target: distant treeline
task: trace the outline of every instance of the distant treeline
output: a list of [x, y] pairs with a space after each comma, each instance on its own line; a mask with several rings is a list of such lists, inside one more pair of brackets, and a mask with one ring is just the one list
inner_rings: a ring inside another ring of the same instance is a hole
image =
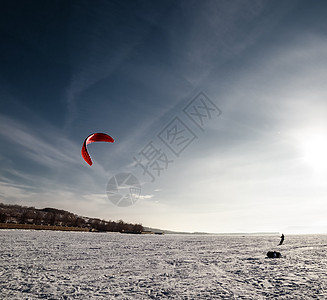
[[50, 226], [59, 226], [72, 227], [87, 228], [91, 231], [127, 232], [130, 233], [140, 233], [144, 231], [142, 224], [134, 224], [126, 223], [122, 220], [116, 221], [107, 221], [94, 218], [82, 217], [67, 211], [53, 208], [36, 209], [35, 207], [28, 207], [17, 205], [11, 205], [0, 203], [0, 223], [23, 224], [43, 225]]

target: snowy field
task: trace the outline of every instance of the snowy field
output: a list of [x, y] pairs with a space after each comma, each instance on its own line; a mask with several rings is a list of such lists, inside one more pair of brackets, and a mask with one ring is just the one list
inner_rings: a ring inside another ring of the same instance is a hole
[[[40, 231], [0, 230], [0, 299], [220, 299], [327, 299], [327, 235], [285, 236], [285, 245], [277, 247], [279, 236], [236, 236], [140, 235], [128, 235], [109, 233], [56, 232]], [[268, 250], [279, 250], [284, 258], [276, 259], [265, 258]]]

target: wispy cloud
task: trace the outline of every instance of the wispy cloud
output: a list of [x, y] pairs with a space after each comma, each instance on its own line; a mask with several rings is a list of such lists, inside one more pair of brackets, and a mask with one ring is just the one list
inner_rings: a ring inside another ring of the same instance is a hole
[[[121, 66], [129, 59], [132, 54], [146, 39], [151, 32], [152, 26], [148, 21], [129, 13], [129, 22], [126, 22], [117, 15], [117, 9], [113, 3], [107, 2], [101, 5], [96, 4], [91, 7], [81, 4], [73, 6], [71, 30], [72, 32], [70, 40], [71, 48], [74, 52], [72, 56], [72, 78], [66, 92], [67, 114], [65, 127], [69, 128], [78, 115], [78, 110], [80, 99], [83, 93], [94, 86], [98, 83], [107, 79]], [[84, 15], [87, 20], [92, 23], [92, 26], [87, 26], [85, 22], [80, 23], [80, 15]], [[80, 27], [81, 32], [74, 31], [76, 26]], [[151, 16], [153, 19], [160, 18], [160, 14], [155, 17]], [[113, 25], [116, 30], [111, 30]], [[79, 48], [77, 52], [76, 49], [77, 44]]]
[[[236, 57], [253, 44], [264, 34], [270, 31], [278, 22], [285, 12], [289, 10], [292, 5], [286, 6], [278, 12], [268, 13], [266, 12], [268, 1], [239, 1], [227, 2], [207, 1], [201, 2], [195, 1], [181, 2], [180, 10], [177, 10], [174, 15], [170, 35], [173, 55], [172, 57], [173, 61], [183, 73], [184, 77], [194, 84], [198, 84], [202, 81], [214, 70], [223, 65], [231, 59]], [[188, 23], [183, 23], [186, 19]]]
[[77, 164], [78, 160], [73, 153], [76, 153], [78, 148], [68, 139], [63, 136], [61, 136], [53, 130], [49, 128], [47, 132], [38, 128], [31, 129], [27, 125], [4, 116], [0, 114], [0, 125], [3, 130], [0, 133], [3, 137], [19, 147], [21, 152], [25, 152], [26, 156], [32, 159], [37, 163], [50, 167], [58, 166], [58, 164], [65, 164], [70, 163]]

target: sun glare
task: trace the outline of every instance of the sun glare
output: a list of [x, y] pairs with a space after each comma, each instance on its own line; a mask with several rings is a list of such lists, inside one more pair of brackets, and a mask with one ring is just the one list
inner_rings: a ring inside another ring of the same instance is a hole
[[319, 134], [314, 134], [307, 138], [303, 143], [303, 158], [305, 163], [310, 167], [316, 171], [321, 172], [327, 171], [327, 135]]

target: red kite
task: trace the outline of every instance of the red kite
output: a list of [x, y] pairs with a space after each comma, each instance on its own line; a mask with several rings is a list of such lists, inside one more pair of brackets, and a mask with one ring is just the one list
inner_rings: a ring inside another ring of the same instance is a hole
[[81, 152], [82, 156], [87, 163], [91, 166], [92, 165], [92, 161], [90, 156], [87, 150], [87, 145], [94, 142], [109, 142], [113, 143], [114, 141], [114, 139], [108, 135], [104, 133], [94, 133], [90, 135], [84, 140], [83, 146]]

